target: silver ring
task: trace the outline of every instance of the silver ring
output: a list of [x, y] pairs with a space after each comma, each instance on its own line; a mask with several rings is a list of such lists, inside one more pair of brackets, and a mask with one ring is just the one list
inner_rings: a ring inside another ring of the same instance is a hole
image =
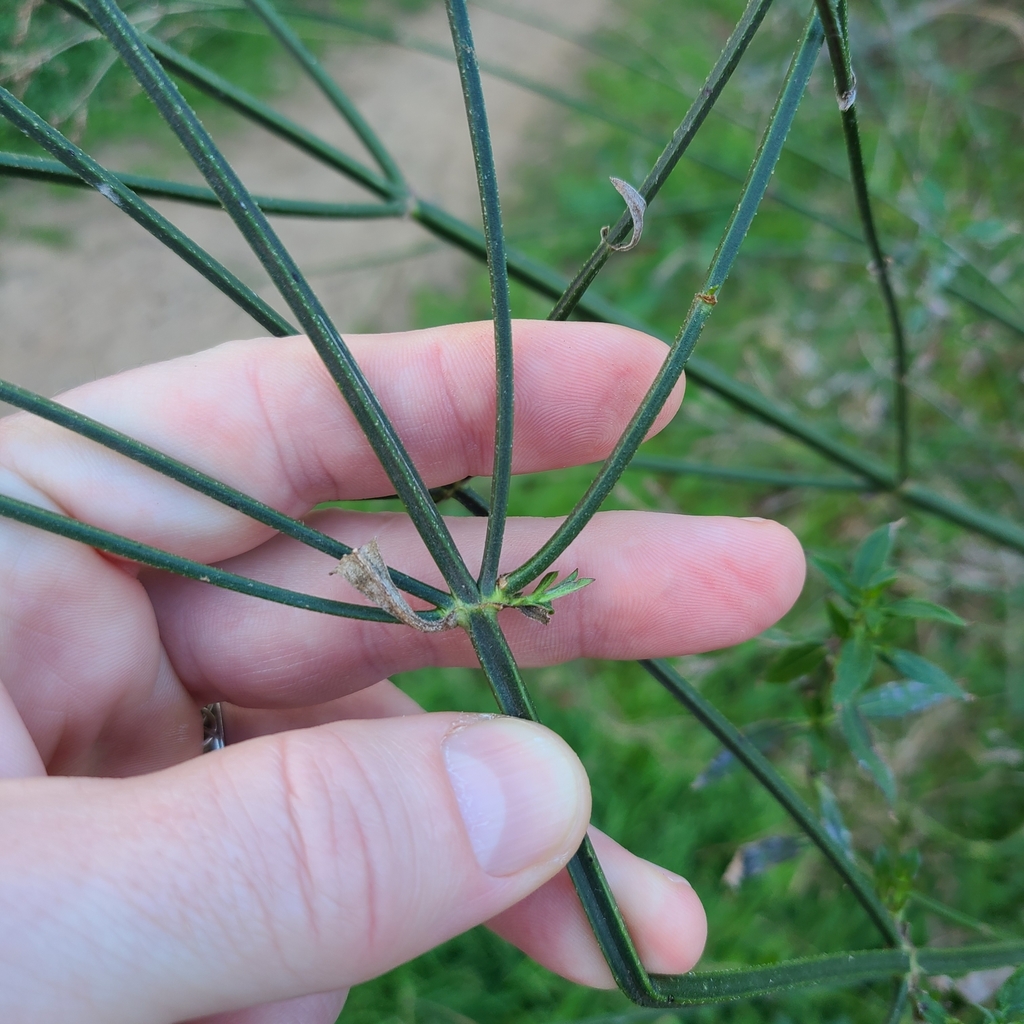
[[225, 748], [226, 743], [222, 705], [219, 701], [202, 708], [203, 736], [202, 753], [207, 753]]

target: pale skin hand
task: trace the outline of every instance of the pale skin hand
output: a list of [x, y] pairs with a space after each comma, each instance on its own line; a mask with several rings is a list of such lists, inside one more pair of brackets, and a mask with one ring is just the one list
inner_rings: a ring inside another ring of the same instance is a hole
[[[425, 714], [384, 677], [422, 665], [473, 665], [472, 649], [462, 631], [434, 634], [307, 613], [154, 573], [20, 525], [0, 520], [0, 968], [1, 1019], [156, 1024], [203, 1017], [234, 1024], [328, 1024], [342, 1007], [345, 990], [484, 920], [549, 968], [588, 985], [612, 984], [563, 870], [587, 827], [591, 800], [584, 770], [563, 742], [539, 725], [453, 714]], [[392, 489], [308, 342], [299, 338], [240, 342], [82, 387], [61, 400], [297, 517], [324, 500], [386, 494]], [[500, 617], [520, 664], [541, 666], [579, 657], [625, 658], [681, 655], [734, 644], [760, 632], [787, 611], [801, 589], [805, 562], [794, 536], [776, 523], [641, 513], [600, 514], [555, 565], [598, 581], [560, 602], [548, 627], [509, 610]], [[360, 601], [330, 560], [89, 442], [27, 415], [0, 420], [0, 490], [183, 555], [299, 590]], [[516, 472], [552, 469], [599, 459], [611, 448], [665, 356], [660, 342], [605, 324], [516, 323]], [[430, 487], [489, 471], [493, 422], [493, 342], [489, 323], [400, 335], [351, 338], [352, 348]], [[704, 913], [690, 886], [597, 833], [594, 841], [646, 964], [654, 972], [686, 971], [701, 955]], [[407, 518], [334, 512], [316, 515], [316, 525], [354, 546], [376, 537], [389, 564], [432, 583], [442, 583]], [[551, 533], [553, 521], [510, 521], [502, 570], [514, 568]], [[201, 705], [227, 700], [228, 749], [199, 759]], [[471, 567], [479, 561], [484, 523], [459, 518], [450, 526]], [[663, 427], [682, 399], [681, 386], [656, 426]]]

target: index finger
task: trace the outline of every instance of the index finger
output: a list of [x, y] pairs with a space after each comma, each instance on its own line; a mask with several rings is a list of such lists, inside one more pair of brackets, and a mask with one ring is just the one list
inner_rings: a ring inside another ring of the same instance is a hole
[[[228, 343], [203, 353], [139, 369], [76, 389], [62, 398], [63, 403], [151, 445], [291, 515], [302, 515], [319, 502], [389, 493], [392, 488], [355, 419], [307, 340], [300, 337]], [[519, 321], [514, 324], [516, 384], [515, 473], [554, 469], [604, 458], [629, 420], [667, 353], [663, 344], [643, 334], [613, 325]], [[0, 423], [0, 462], [73, 517], [204, 562], [224, 559], [263, 542], [272, 531], [96, 445], [45, 422], [20, 414]], [[495, 404], [493, 333], [489, 321], [400, 334], [350, 337], [347, 341], [429, 487], [491, 471]], [[682, 400], [680, 384], [653, 429], [664, 427]]]

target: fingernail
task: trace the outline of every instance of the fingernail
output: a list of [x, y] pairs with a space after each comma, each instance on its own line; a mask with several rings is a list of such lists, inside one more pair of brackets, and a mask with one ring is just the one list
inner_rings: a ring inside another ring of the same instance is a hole
[[590, 811], [589, 787], [583, 768], [567, 744], [550, 731], [532, 723], [501, 717], [480, 718], [451, 732], [443, 743], [445, 763], [475, 857], [486, 874], [501, 877], [511, 875], [529, 866], [568, 856], [584, 827]]
[[660, 866], [661, 865], [654, 865], [661, 874], [671, 882], [678, 884], [684, 884], [692, 888], [691, 883], [685, 877]]

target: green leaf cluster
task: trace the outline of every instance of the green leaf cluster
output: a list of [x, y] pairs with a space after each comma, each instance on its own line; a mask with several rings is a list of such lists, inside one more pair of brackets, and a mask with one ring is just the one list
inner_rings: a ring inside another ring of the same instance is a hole
[[[830, 632], [824, 638], [791, 643], [767, 667], [763, 678], [773, 683], [792, 683], [800, 689], [811, 729], [818, 739], [819, 768], [827, 768], [827, 745], [822, 741], [831, 723], [835, 722], [853, 759], [870, 775], [891, 806], [896, 801], [896, 784], [890, 768], [878, 752], [870, 720], [903, 719], [948, 700], [968, 700], [968, 694], [939, 666], [915, 652], [897, 647], [895, 638], [906, 623], [924, 621], [962, 628], [966, 622], [948, 609], [925, 599], [892, 595], [900, 576], [891, 561], [897, 522], [874, 529], [856, 549], [848, 566], [816, 555], [811, 560], [835, 594], [824, 601]], [[899, 678], [875, 682], [883, 666]]]

